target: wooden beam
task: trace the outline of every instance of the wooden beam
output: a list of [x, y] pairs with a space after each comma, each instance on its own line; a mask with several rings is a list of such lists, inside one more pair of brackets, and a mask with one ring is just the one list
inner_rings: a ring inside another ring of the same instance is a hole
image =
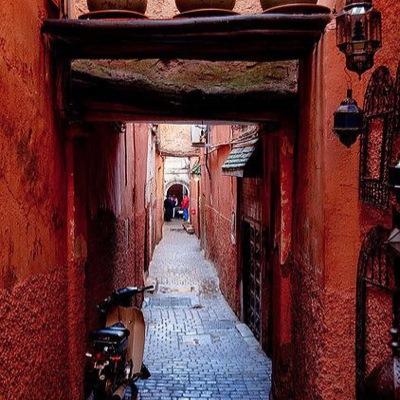
[[[101, 104], [89, 103], [80, 109], [79, 114], [74, 117], [87, 122], [100, 122], [121, 121], [138, 122], [171, 123], [194, 124], [201, 122], [207, 124], [212, 124], [257, 123], [273, 122], [278, 120], [278, 115], [282, 115], [277, 111], [275, 112], [269, 109], [259, 110], [255, 110], [251, 112], [238, 110], [238, 111], [211, 113], [204, 112], [200, 113], [165, 112], [165, 110], [146, 110], [113, 103], [107, 104]], [[295, 110], [295, 106], [293, 108], [285, 112], [291, 112]]]
[[209, 60], [282, 60], [299, 58], [308, 52], [319, 39], [331, 17], [327, 14], [303, 15], [269, 14], [164, 20], [46, 20], [41, 31], [50, 36], [55, 47], [73, 59], [113, 59], [148, 58], [170, 59], [175, 58]]

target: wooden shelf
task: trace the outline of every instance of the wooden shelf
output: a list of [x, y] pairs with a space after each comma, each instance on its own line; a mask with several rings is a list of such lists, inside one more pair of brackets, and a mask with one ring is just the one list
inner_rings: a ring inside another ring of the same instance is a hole
[[274, 14], [258, 14], [234, 16], [163, 20], [87, 20], [63, 19], [65, 20], [48, 19], [43, 24], [42, 33], [49, 36], [54, 50], [71, 59], [186, 59], [194, 59], [216, 61], [247, 60], [258, 61], [298, 59], [308, 53], [320, 38], [326, 26], [331, 21], [331, 16], [326, 14], [302, 15]]

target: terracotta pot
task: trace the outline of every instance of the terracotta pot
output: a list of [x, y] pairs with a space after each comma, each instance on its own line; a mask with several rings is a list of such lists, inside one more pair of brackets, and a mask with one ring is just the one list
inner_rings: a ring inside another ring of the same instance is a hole
[[93, 11], [116, 10], [125, 10], [134, 11], [143, 14], [145, 13], [147, 6], [147, 0], [87, 0], [87, 3], [89, 11]]
[[236, 0], [175, 0], [177, 8], [180, 12], [184, 12], [189, 11], [200, 9], [216, 9], [233, 10], [234, 6], [235, 6]]
[[260, 0], [261, 4], [262, 7], [264, 11], [273, 7], [274, 7], [291, 4], [317, 4], [317, 0]]

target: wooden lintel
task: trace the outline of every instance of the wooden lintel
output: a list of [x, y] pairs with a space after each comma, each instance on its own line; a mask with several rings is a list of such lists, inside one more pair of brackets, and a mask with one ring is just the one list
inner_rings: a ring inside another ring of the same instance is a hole
[[131, 105], [112, 103], [98, 103], [93, 101], [82, 104], [79, 110], [79, 117], [82, 121], [91, 122], [121, 121], [142, 122], [165, 123], [177, 123], [190, 124], [202, 122], [209, 124], [254, 123], [277, 122], [280, 114], [295, 111], [295, 102], [283, 109], [267, 107], [259, 107], [252, 109], [245, 109], [236, 108], [231, 110], [205, 109], [202, 111], [186, 108], [185, 110], [158, 108], [150, 109], [146, 109]]
[[160, 150], [162, 151], [159, 151], [160, 156], [165, 157], [199, 157], [200, 153], [198, 152], [188, 152], [170, 151], [166, 151]]
[[63, 20], [46, 20], [41, 31], [50, 37], [55, 47], [72, 59], [108, 59], [151, 58], [170, 59], [175, 58], [209, 60], [285, 60], [299, 58], [309, 51], [319, 39], [331, 18], [328, 14], [305, 15], [269, 14], [165, 20]]

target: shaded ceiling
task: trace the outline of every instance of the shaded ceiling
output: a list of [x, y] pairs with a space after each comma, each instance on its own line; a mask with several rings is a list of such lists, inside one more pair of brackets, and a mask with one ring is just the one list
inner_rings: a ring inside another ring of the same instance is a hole
[[154, 60], [75, 60], [72, 65], [71, 94], [74, 106], [79, 113], [95, 115], [119, 111], [127, 114], [146, 115], [159, 114], [166, 117], [183, 116], [198, 118], [215, 110], [215, 117], [240, 113], [247, 114], [258, 113], [280, 107], [284, 103], [293, 103], [297, 96], [298, 61], [262, 62], [216, 62], [173, 60], [168, 61]]

